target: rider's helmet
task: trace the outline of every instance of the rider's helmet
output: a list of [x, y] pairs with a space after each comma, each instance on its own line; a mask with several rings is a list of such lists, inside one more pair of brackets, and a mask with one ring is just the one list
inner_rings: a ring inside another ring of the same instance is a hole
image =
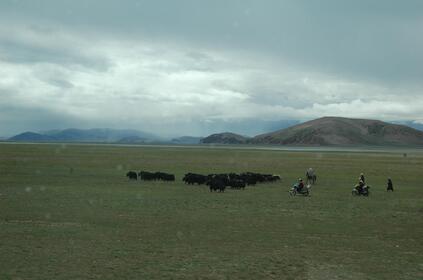
[[302, 180], [303, 182], [302, 178], [297, 179], [301, 182]]

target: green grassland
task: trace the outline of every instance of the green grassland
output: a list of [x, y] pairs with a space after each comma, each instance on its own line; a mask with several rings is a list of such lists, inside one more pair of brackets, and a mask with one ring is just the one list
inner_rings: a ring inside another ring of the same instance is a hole
[[[1, 144], [0, 149], [0, 279], [423, 279], [423, 152], [410, 150], [405, 158], [401, 152], [379, 152], [277, 151], [229, 148], [135, 147], [97, 145], [23, 145]], [[281, 182], [248, 187], [244, 190], [228, 190], [224, 193], [210, 193], [206, 187], [184, 185], [181, 179], [185, 172], [212, 173], [245, 171], [279, 174], [283, 178]], [[289, 197], [289, 186], [311, 166], [317, 171], [318, 183], [313, 189], [310, 197]], [[174, 173], [178, 179], [175, 183], [129, 181], [124, 175], [129, 170], [148, 170]], [[350, 192], [360, 173], [364, 172], [368, 182], [372, 187], [370, 197], [353, 197]], [[395, 193], [386, 193], [385, 188], [388, 175], [393, 178]]]

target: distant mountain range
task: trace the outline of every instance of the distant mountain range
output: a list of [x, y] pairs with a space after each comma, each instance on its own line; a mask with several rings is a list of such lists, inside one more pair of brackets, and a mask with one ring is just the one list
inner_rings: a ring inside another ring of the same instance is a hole
[[53, 130], [40, 133], [30, 132], [25, 132], [14, 136], [8, 139], [8, 141], [25, 142], [102, 142], [113, 143], [117, 142], [128, 143], [135, 143], [152, 142], [160, 138], [152, 134], [140, 131], [134, 130], [104, 129], [66, 129], [64, 130]]
[[26, 132], [19, 134], [12, 137], [6, 140], [20, 142], [28, 142], [26, 141], [33, 142], [38, 142], [53, 141], [54, 139], [50, 136], [42, 134], [31, 132]]
[[378, 146], [401, 145], [423, 146], [423, 132], [407, 126], [388, 123], [376, 120], [359, 119], [355, 119], [335, 117], [325, 117], [318, 119], [303, 123], [287, 128], [249, 138], [230, 133], [213, 134], [203, 139], [203, 143], [228, 144], [246, 144], [269, 145], [292, 145], [315, 146], [342, 146], [361, 145]]
[[399, 122], [393, 122], [394, 124], [405, 125], [418, 130], [423, 131], [423, 124], [418, 123], [409, 121], [405, 121], [401, 122], [397, 121]]
[[189, 145], [194, 144], [200, 144], [203, 138], [203, 137], [184, 136], [183, 136], [181, 137], [172, 139], [171, 142], [174, 144], [185, 144]]
[[18, 142], [80, 142], [134, 144], [153, 143], [195, 145], [196, 144], [244, 144], [267, 145], [292, 145], [315, 146], [350, 146], [354, 145], [385, 146], [393, 145], [412, 146], [423, 146], [423, 132], [405, 125], [388, 123], [376, 120], [343, 118], [339, 117], [323, 117], [272, 132], [258, 135], [254, 137], [249, 137], [229, 132], [213, 134], [204, 138], [200, 137], [185, 136], [168, 140], [159, 137], [153, 134], [136, 130], [112, 129], [76, 129], [54, 130], [36, 133], [32, 132], [25, 132], [4, 140]]

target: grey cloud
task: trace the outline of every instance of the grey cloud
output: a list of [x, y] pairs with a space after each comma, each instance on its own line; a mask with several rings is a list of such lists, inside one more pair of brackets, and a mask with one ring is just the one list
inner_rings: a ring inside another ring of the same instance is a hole
[[300, 110], [312, 106], [316, 102], [315, 97], [311, 97], [307, 98], [307, 97], [296, 96], [291, 93], [281, 92], [267, 92], [261, 91], [256, 94], [251, 96], [251, 102], [256, 104], [273, 105], [277, 105], [291, 108]]
[[5, 137], [9, 137], [22, 132], [26, 131], [60, 129], [72, 127], [82, 127], [85, 125], [82, 121], [70, 116], [56, 112], [54, 112], [44, 108], [36, 108], [25, 106], [12, 105], [4, 104], [0, 104], [0, 118], [1, 136]]
[[69, 89], [74, 87], [75, 86], [71, 83], [65, 80], [52, 78], [47, 81], [51, 84], [51, 85], [56, 86], [60, 88], [62, 88]]
[[7, 62], [23, 64], [40, 63], [49, 63], [58, 64], [67, 67], [71, 67], [74, 65], [80, 65], [80, 66], [98, 71], [105, 71], [110, 67], [109, 62], [104, 59], [85, 56], [79, 53], [60, 49], [55, 49], [32, 46], [28, 46], [17, 42], [3, 40], [0, 41], [0, 59]]
[[[55, 1], [51, 0], [23, 1], [0, 1], [0, 90], [0, 99], [9, 112], [11, 123], [13, 119], [37, 126], [43, 126], [42, 117], [46, 126], [77, 123], [81, 119], [84, 125], [101, 126], [129, 126], [158, 133], [162, 131], [169, 133], [170, 127], [176, 131], [201, 134], [225, 129], [252, 134], [270, 121], [293, 118], [303, 120], [328, 115], [379, 118], [387, 120], [417, 120], [423, 105], [419, 100], [423, 87], [423, 38], [419, 35], [423, 27], [423, 1], [368, 0], [364, 1], [288, 1], [266, 0], [201, 1], [195, 0], [167, 1], [162, 0], [152, 1]], [[247, 128], [243, 120], [257, 119], [251, 130]], [[30, 115], [40, 117], [39, 122], [31, 121]], [[56, 115], [54, 107], [63, 114]], [[18, 111], [27, 117], [19, 118]]]
[[3, 15], [9, 18], [15, 17], [36, 20], [43, 19], [83, 30], [87, 29], [135, 37], [140, 35], [155, 39], [168, 39], [200, 44], [213, 48], [230, 48], [268, 53], [274, 59], [283, 61], [290, 60], [311, 70], [323, 71], [335, 74], [345, 78], [356, 78], [394, 83], [400, 83], [404, 80], [418, 82], [423, 74], [423, 39], [419, 35], [422, 28], [423, 5], [421, 1], [372, 0], [368, 1], [338, 1], [330, 0], [314, 2], [306, 1], [281, 1], [277, 0], [259, 1], [197, 1], [193, 0], [171, 1], [51, 1], [8, 1], [1, 3]]
[[92, 50], [90, 45], [86, 44], [86, 39], [82, 37], [69, 36], [65, 30], [48, 26], [36, 24], [27, 24], [13, 21], [9, 22], [5, 21], [0, 28], [0, 60], [12, 63], [23, 64], [48, 63], [53, 64], [57, 64], [67, 68], [78, 66], [97, 71], [105, 71], [111, 66], [109, 61], [103, 56], [99, 56], [96, 52]]

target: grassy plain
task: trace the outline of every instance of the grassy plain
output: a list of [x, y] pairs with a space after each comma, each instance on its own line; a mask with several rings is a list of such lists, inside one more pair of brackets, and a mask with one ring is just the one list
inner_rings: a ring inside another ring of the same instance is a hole
[[[240, 149], [161, 147], [117, 147], [101, 145], [23, 145], [1, 144], [0, 149], [0, 279], [423, 279], [423, 155], [422, 151], [409, 151], [407, 158], [400, 152], [380, 152], [276, 151]], [[244, 190], [229, 190], [224, 193], [211, 193], [204, 187], [183, 185], [181, 178], [188, 171], [202, 173], [249, 171], [280, 174], [283, 182], [249, 187]], [[318, 181], [310, 197], [289, 197], [288, 192], [289, 186], [311, 166], [317, 170]], [[126, 170], [141, 170], [173, 172], [177, 177], [176, 183], [128, 181], [125, 176]], [[351, 190], [360, 173], [364, 172], [373, 192], [369, 198], [351, 196]], [[385, 189], [387, 176], [393, 177], [395, 193], [386, 193]]]

